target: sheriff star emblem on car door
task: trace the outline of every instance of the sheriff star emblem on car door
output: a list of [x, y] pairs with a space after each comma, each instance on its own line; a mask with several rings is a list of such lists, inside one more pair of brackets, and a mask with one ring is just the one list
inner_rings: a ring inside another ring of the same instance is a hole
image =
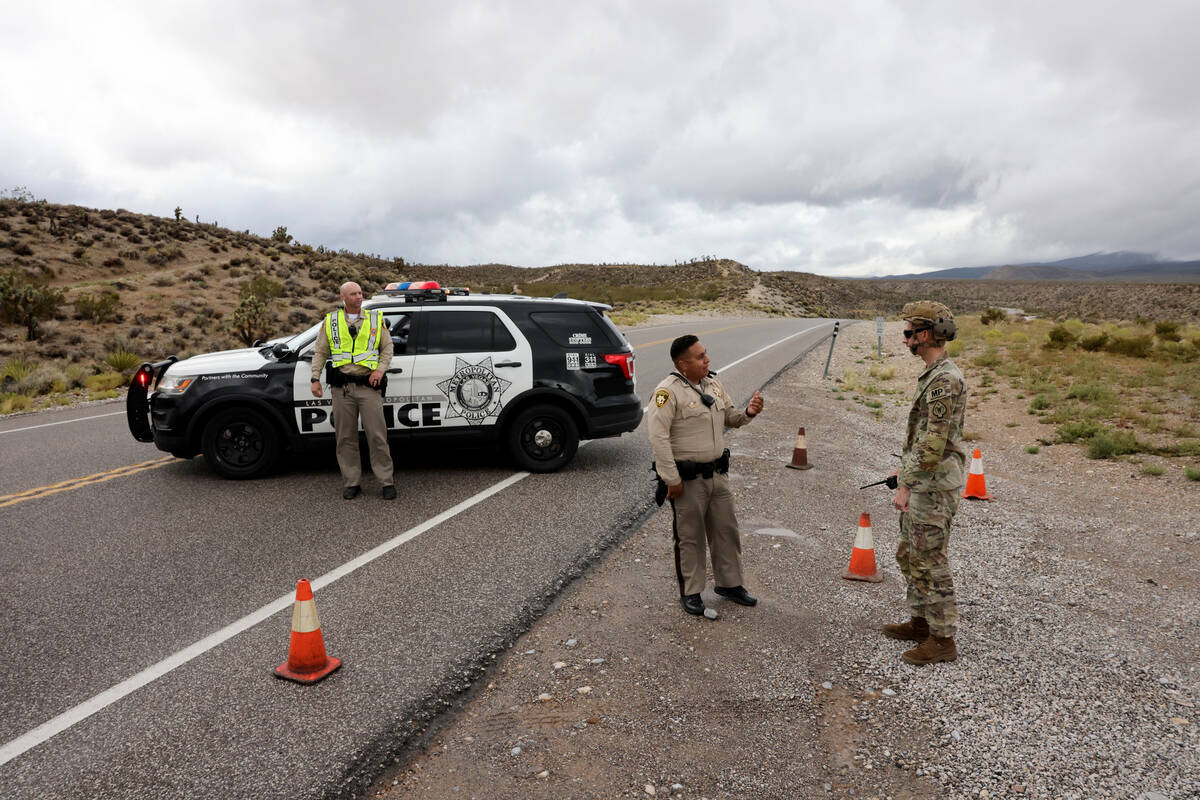
[[437, 384], [448, 400], [449, 411], [444, 418], [462, 417], [471, 425], [477, 425], [490, 416], [496, 415], [502, 407], [502, 394], [512, 383], [499, 377], [493, 372], [492, 357], [487, 357], [477, 364], [471, 364], [461, 358], [456, 358], [455, 371], [452, 377]]

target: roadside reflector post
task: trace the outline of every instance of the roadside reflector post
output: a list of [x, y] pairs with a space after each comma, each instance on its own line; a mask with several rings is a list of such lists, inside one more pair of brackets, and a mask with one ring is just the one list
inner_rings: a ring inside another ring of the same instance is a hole
[[835, 322], [830, 342], [830, 347], [825, 366], [824, 368], [823, 379], [828, 379], [831, 360], [834, 347], [839, 330], [840, 321], [835, 321]]

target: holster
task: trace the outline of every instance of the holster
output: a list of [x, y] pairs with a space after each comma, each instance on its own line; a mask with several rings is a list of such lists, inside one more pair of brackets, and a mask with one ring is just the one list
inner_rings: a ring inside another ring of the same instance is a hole
[[367, 387], [378, 391], [386, 397], [387, 374], [384, 373], [378, 386], [371, 386], [368, 375], [348, 375], [341, 370], [333, 367], [331, 362], [326, 362], [325, 371], [326, 381], [330, 387], [340, 387], [353, 384]]
[[661, 507], [665, 502], [668, 490], [668, 486], [657, 473], [656, 464], [652, 462], [650, 469], [654, 474], [656, 484], [654, 497], [656, 505]]
[[710, 480], [714, 474], [726, 474], [729, 468], [730, 458], [730, 452], [727, 447], [718, 459], [710, 462], [699, 462], [683, 460], [677, 461], [676, 465], [682, 479], [686, 481], [702, 477]]

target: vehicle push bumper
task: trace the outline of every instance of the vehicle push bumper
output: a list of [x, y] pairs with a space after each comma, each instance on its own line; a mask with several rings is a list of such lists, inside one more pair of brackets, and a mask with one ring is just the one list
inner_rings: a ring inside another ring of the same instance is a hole
[[127, 421], [131, 433], [136, 441], [151, 442], [155, 440], [153, 428], [150, 419], [149, 395], [154, 386], [160, 381], [166, 369], [178, 360], [175, 355], [156, 363], [144, 362], [134, 374], [128, 389], [126, 405]]

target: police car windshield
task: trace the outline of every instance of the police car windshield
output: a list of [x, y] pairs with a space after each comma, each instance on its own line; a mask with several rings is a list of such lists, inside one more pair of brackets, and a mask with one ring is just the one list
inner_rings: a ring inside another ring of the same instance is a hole
[[322, 323], [319, 322], [309, 328], [293, 336], [280, 340], [286, 343], [291, 350], [295, 351], [314, 338]]

